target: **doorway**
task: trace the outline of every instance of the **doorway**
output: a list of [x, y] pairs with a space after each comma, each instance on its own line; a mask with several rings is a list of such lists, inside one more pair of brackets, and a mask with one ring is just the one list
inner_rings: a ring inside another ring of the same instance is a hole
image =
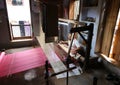
[[6, 4], [8, 16], [9, 26], [10, 30], [11, 40], [15, 40], [28, 39], [32, 38], [32, 30], [31, 19], [30, 4], [30, 0], [6, 0]]

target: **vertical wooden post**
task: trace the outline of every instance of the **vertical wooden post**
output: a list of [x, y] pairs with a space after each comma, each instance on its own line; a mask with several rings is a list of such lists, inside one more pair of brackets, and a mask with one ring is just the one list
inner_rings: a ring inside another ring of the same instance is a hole
[[46, 73], [45, 73], [46, 85], [49, 85], [49, 78], [48, 80], [49, 76], [48, 65], [48, 60], [46, 60], [45, 69]]

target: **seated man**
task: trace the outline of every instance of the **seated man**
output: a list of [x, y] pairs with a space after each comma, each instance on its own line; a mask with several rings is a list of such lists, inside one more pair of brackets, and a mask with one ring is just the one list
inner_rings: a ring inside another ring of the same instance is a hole
[[[83, 65], [82, 61], [83, 63], [84, 59], [83, 57], [85, 57], [85, 54], [83, 45], [78, 42], [78, 35], [79, 34], [75, 33], [74, 37], [71, 48], [70, 53], [71, 59], [73, 62], [77, 60], [80, 64], [81, 67]], [[68, 44], [68, 49], [70, 47], [71, 41], [71, 34], [69, 34], [68, 37], [68, 41], [61, 41], [60, 43], [64, 44]], [[81, 58], [81, 56], [82, 56], [82, 57]]]

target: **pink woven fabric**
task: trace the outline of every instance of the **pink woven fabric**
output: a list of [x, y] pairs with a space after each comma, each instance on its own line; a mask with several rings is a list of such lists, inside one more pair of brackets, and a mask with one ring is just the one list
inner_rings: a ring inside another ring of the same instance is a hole
[[28, 50], [20, 52], [18, 52], [10, 54], [5, 55], [0, 64], [0, 77], [6, 76], [9, 75], [20, 72], [31, 69], [37, 67], [39, 67], [45, 65], [46, 57], [45, 53], [43, 52], [42, 48], [38, 47], [40, 48], [35, 48]]

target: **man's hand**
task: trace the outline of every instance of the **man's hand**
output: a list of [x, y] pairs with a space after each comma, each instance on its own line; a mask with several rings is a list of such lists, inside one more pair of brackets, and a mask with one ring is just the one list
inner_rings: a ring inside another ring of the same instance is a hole
[[77, 50], [75, 49], [71, 49], [71, 53], [74, 54], [78, 53], [77, 52]]

